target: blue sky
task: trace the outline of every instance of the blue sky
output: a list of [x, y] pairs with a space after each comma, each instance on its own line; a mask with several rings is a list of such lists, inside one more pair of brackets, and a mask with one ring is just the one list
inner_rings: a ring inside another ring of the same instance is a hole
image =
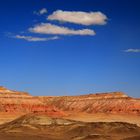
[[99, 92], [122, 91], [131, 96], [140, 97], [140, 26], [140, 4], [139, 0], [75, 0], [27, 0], [1, 0], [0, 3], [0, 63], [1, 61], [0, 70], [0, 84], [9, 88], [12, 89], [30, 92], [33, 95], [73, 95]]

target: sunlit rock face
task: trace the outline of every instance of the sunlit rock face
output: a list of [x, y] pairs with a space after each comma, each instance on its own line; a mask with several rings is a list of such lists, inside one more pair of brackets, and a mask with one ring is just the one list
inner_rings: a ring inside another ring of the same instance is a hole
[[0, 97], [23, 97], [32, 96], [26, 92], [22, 92], [11, 90], [8, 89], [2, 86], [0, 86]]
[[28, 93], [26, 92], [22, 92], [10, 90], [6, 88], [1, 86], [0, 89], [0, 112], [4, 112], [17, 113], [17, 112], [22, 113], [46, 113], [50, 115], [62, 115], [63, 113], [63, 112], [58, 110], [57, 108], [52, 105], [50, 106], [45, 104], [37, 98], [35, 98]]
[[97, 113], [103, 113], [128, 114], [140, 114], [140, 100], [138, 99], [132, 98], [128, 96], [122, 92], [113, 92], [109, 93], [101, 93], [84, 95], [76, 96], [71, 96], [53, 97], [37, 97], [44, 103], [56, 106], [60, 109], [64, 111], [74, 111], [78, 112]]
[[125, 94], [121, 92], [101, 93], [83, 95], [75, 96], [40, 96], [36, 97], [29, 94], [29, 93], [10, 90], [4, 87], [0, 87], [0, 112], [10, 112], [12, 113], [16, 112], [31, 113], [35, 113], [39, 112], [42, 113], [46, 113], [54, 115], [64, 115], [66, 111], [82, 112], [91, 113], [103, 113], [122, 114], [140, 114], [140, 100], [130, 97]]

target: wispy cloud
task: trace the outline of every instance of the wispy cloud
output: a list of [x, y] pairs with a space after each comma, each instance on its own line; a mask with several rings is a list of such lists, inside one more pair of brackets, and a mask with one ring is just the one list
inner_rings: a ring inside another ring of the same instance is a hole
[[60, 37], [56, 36], [45, 38], [38, 37], [26, 36], [21, 35], [17, 35], [15, 36], [14, 37], [14, 38], [21, 39], [23, 39], [27, 41], [33, 42], [42, 41], [46, 41], [60, 39], [58, 38]]
[[102, 25], [106, 24], [107, 20], [108, 19], [106, 15], [101, 12], [89, 12], [73, 11], [66, 11], [58, 10], [54, 12], [50, 15], [49, 15], [47, 19], [50, 20], [56, 20], [60, 21], [73, 23], [77, 24], [88, 25]]
[[86, 29], [76, 30], [61, 26], [55, 25], [48, 23], [42, 23], [39, 25], [37, 25], [32, 28], [29, 28], [29, 31], [34, 33], [45, 34], [50, 34], [65, 35], [95, 35], [95, 34], [94, 30], [88, 29]]
[[42, 8], [42, 9], [38, 11], [34, 11], [34, 14], [38, 15], [42, 15], [47, 13], [47, 9], [46, 8]]
[[124, 50], [124, 52], [128, 52], [129, 54], [129, 52], [136, 53], [140, 53], [140, 49], [130, 49], [132, 48]]

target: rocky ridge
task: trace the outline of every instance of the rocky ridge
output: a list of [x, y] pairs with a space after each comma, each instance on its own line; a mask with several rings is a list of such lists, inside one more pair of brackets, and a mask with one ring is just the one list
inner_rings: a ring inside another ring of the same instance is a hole
[[50, 97], [38, 97], [41, 101], [47, 104], [57, 106], [60, 110], [67, 111], [85, 112], [90, 113], [110, 113], [123, 114], [127, 113], [134, 114], [140, 114], [140, 100], [128, 96], [122, 92], [113, 92], [109, 93], [103, 93], [91, 94], [76, 96], [68, 96]]
[[4, 112], [17, 113], [17, 112], [21, 113], [21, 112], [26, 114], [27, 113], [34, 113], [38, 112], [43, 113], [41, 112], [46, 113], [52, 115], [62, 115], [63, 113], [63, 112], [58, 110], [55, 106], [51, 105], [51, 106], [45, 104], [37, 98], [35, 98], [29, 94], [25, 92], [21, 92], [10, 90], [4, 87], [0, 87], [0, 112]]
[[66, 114], [64, 112], [70, 111], [77, 112], [95, 113], [99, 113], [126, 114], [136, 114], [140, 115], [140, 99], [136, 99], [128, 96], [122, 92], [121, 92], [99, 93], [75, 96], [32, 96], [29, 94], [25, 92], [21, 92], [10, 90], [4, 87], [0, 87], [0, 112], [16, 112], [33, 113], [39, 112], [41, 113], [46, 112], [54, 114], [62, 115]]

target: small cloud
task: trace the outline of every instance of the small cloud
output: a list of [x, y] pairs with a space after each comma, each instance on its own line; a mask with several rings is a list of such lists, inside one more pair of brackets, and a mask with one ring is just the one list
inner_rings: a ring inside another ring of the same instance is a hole
[[44, 8], [39, 11], [40, 15], [45, 14], [47, 13], [47, 9], [45, 8]]
[[129, 52], [136, 53], [140, 53], [140, 49], [126, 49], [128, 50], [124, 50], [124, 52]]
[[88, 29], [86, 29], [76, 30], [61, 26], [54, 25], [49, 23], [42, 23], [39, 25], [34, 26], [36, 27], [30, 28], [29, 27], [29, 31], [34, 33], [45, 34], [52, 34], [67, 35], [95, 35], [95, 34], [94, 30]]
[[108, 19], [106, 15], [101, 12], [89, 12], [73, 11], [68, 11], [56, 10], [58, 11], [54, 11], [51, 15], [49, 15], [47, 19], [50, 20], [57, 20], [63, 22], [68, 22], [77, 24], [86, 25], [103, 25], [107, 23], [107, 19]]
[[33, 42], [42, 41], [46, 41], [59, 39], [59, 37], [57, 36], [45, 38], [38, 37], [26, 36], [17, 35], [15, 36], [14, 37], [14, 38], [21, 39], [23, 39], [27, 41]]
[[42, 9], [38, 11], [34, 11], [34, 14], [38, 15], [42, 15], [47, 13], [47, 9], [46, 8], [42, 8]]

